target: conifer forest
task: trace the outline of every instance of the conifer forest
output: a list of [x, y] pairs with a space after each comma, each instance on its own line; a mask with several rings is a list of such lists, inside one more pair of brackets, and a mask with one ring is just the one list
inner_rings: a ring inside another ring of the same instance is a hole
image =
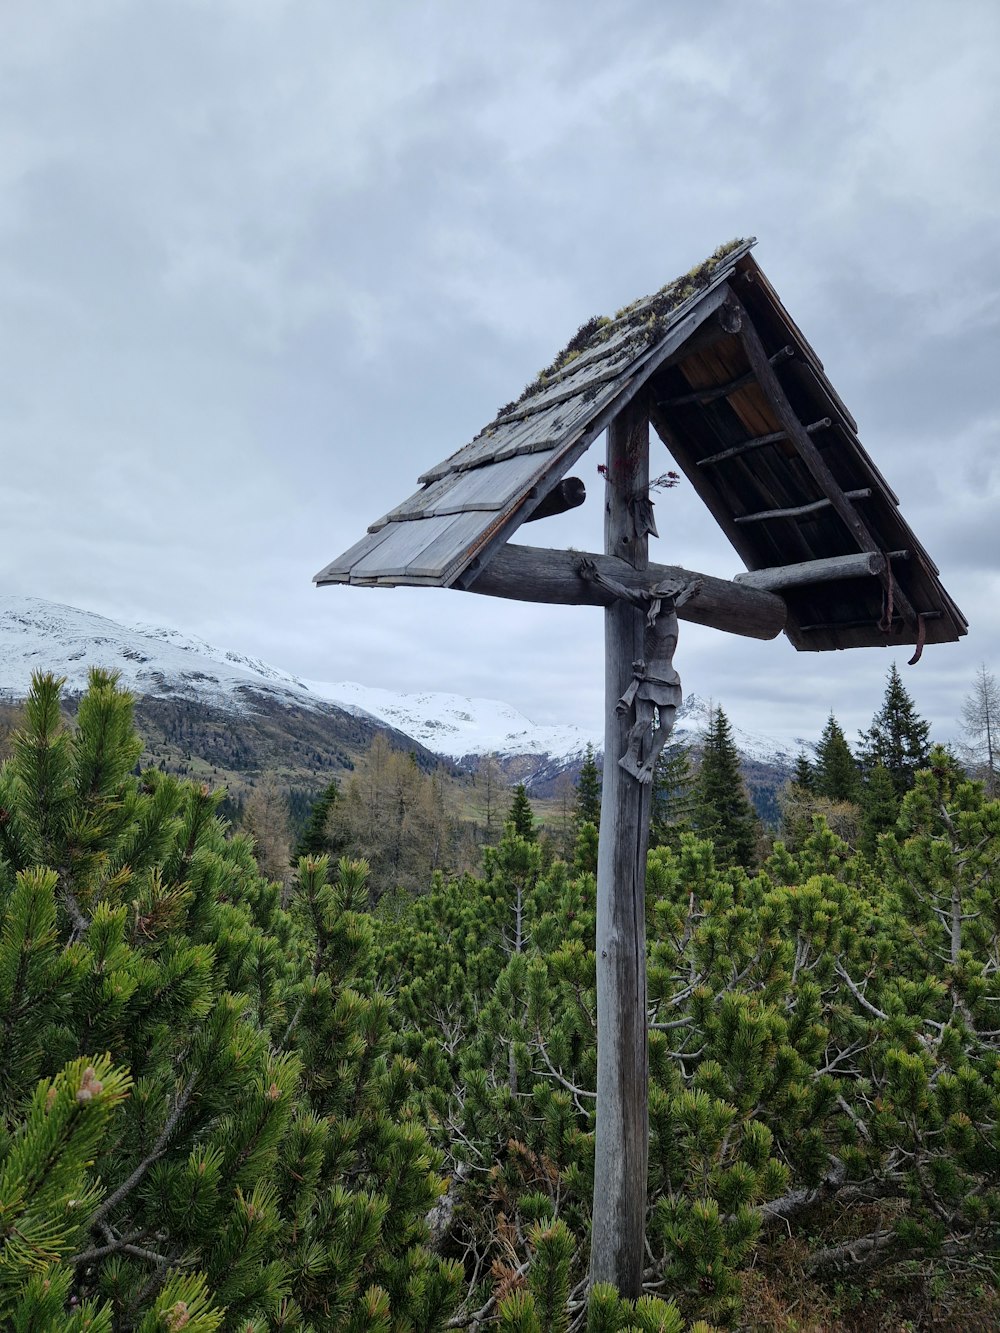
[[[345, 1330], [646, 1330], [1000, 1328], [995, 1282], [1000, 1194], [1000, 813], [991, 751], [977, 764], [936, 747], [893, 669], [881, 708], [854, 755], [833, 715], [783, 793], [783, 828], [766, 833], [744, 794], [725, 713], [717, 708], [699, 763], [667, 748], [660, 761], [647, 874], [650, 1146], [643, 1298], [633, 1302], [587, 1280], [595, 1100], [594, 900], [599, 786], [591, 752], [577, 783], [572, 846], [560, 850], [518, 787], [474, 871], [455, 872], [424, 791], [409, 852], [381, 846], [378, 889], [347, 811], [365, 792], [324, 788], [283, 866], [219, 817], [220, 793], [156, 770], [140, 771], [131, 700], [110, 674], [95, 671], [72, 725], [61, 714], [59, 681], [38, 675], [0, 775], [0, 999], [2, 1054], [0, 1324], [13, 1330]], [[397, 791], [415, 765], [390, 753]], [[392, 855], [407, 872], [394, 884]]]

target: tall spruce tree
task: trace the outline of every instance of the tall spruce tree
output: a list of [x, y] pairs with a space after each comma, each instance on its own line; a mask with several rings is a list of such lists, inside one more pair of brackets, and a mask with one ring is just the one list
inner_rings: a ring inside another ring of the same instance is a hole
[[929, 723], [919, 717], [912, 699], [904, 685], [894, 662], [889, 669], [883, 703], [874, 716], [870, 728], [860, 734], [859, 755], [862, 768], [867, 774], [880, 764], [889, 772], [897, 796], [901, 798], [913, 786], [916, 773], [927, 765], [930, 756]]
[[313, 803], [306, 823], [303, 829], [295, 851], [295, 864], [303, 856], [337, 855], [342, 849], [341, 839], [330, 829], [330, 814], [339, 796], [339, 782], [334, 778], [322, 791]]
[[791, 781], [802, 793], [812, 793], [815, 789], [815, 780], [816, 776], [815, 769], [805, 753], [801, 751], [796, 758], [796, 762]]
[[653, 777], [652, 804], [650, 826], [650, 846], [678, 846], [682, 833], [691, 831], [694, 809], [694, 774], [692, 769], [690, 747], [677, 743], [666, 745], [658, 758]]
[[581, 767], [577, 783], [576, 823], [578, 828], [587, 822], [599, 829], [601, 806], [601, 783], [593, 745], [588, 742], [583, 763]]
[[813, 784], [813, 791], [834, 801], [857, 801], [860, 793], [860, 771], [846, 740], [844, 733], [831, 710], [817, 747]]
[[900, 800], [892, 780], [892, 776], [883, 764], [876, 764], [866, 775], [861, 791], [860, 803], [861, 817], [860, 847], [868, 857], [873, 858], [877, 851], [879, 837], [894, 826], [899, 814]]
[[523, 783], [516, 785], [506, 823], [512, 826], [515, 833], [520, 837], [528, 841], [535, 841], [536, 833], [534, 815]]
[[702, 749], [701, 761], [694, 787], [693, 818], [695, 829], [713, 842], [721, 862], [750, 868], [755, 860], [760, 827], [759, 820], [746, 792], [740, 768], [739, 757], [728, 719], [720, 705], [712, 713]]

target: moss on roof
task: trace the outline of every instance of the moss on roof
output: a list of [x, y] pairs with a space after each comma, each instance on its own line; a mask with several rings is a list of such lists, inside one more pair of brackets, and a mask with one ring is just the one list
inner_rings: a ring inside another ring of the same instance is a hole
[[685, 301], [710, 285], [719, 266], [736, 250], [752, 243], [752, 239], [735, 238], [716, 249], [708, 258], [680, 277], [666, 284], [651, 296], [640, 298], [617, 311], [613, 319], [606, 316], [595, 316], [584, 323], [554, 359], [525, 388], [519, 397], [500, 408], [494, 420], [480, 434], [491, 431], [502, 420], [544, 389], [582, 354], [623, 333], [629, 334], [622, 343], [622, 357], [631, 359], [663, 338], [673, 312]]

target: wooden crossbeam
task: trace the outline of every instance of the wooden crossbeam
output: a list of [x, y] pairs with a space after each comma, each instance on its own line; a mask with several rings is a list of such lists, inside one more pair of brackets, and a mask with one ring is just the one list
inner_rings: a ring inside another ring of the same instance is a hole
[[[690, 404], [705, 404], [727, 396], [750, 384], [758, 377], [755, 371], [750, 371], [722, 385], [710, 386], [681, 395], [657, 400], [657, 405], [663, 407], [672, 407]], [[796, 352], [793, 346], [786, 345], [773, 354], [768, 360], [770, 365], [779, 364], [784, 360], [792, 358]], [[740, 327], [738, 331], [742, 336], [744, 326], [748, 318], [740, 305]]]
[[784, 601], [774, 593], [673, 566], [650, 564], [646, 571], [637, 571], [622, 560], [606, 555], [507, 544], [494, 555], [484, 569], [462, 585], [469, 591], [508, 599], [563, 605], [610, 605], [613, 599], [599, 584], [580, 576], [580, 564], [588, 561], [609, 578], [636, 590], [669, 581], [680, 587], [695, 580], [699, 584], [698, 594], [677, 609], [678, 616], [683, 620], [758, 639], [773, 639], [784, 630], [787, 612]]
[[[741, 516], [734, 516], [734, 522], [741, 524], [777, 518], [794, 518], [808, 515], [832, 506], [833, 501], [827, 497], [816, 501], [793, 507], [772, 509]], [[848, 500], [871, 498], [871, 488], [862, 488], [842, 493]]]
[[[783, 430], [774, 432], [749, 439], [731, 447], [697, 461], [699, 468], [737, 456], [765, 445], [787, 439], [787, 433]], [[824, 417], [804, 427], [807, 433], [811, 434], [831, 426], [832, 418]]]

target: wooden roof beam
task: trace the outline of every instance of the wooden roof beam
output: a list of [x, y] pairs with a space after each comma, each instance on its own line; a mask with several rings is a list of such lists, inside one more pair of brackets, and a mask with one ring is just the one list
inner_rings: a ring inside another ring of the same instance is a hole
[[541, 502], [524, 521], [529, 522], [560, 514], [582, 505], [586, 499], [586, 486], [581, 478], [571, 476], [562, 479], [549, 491]]
[[[795, 518], [809, 515], [830, 507], [833, 503], [828, 497], [816, 501], [793, 507], [771, 509], [740, 516], [734, 516], [734, 523], [747, 523], [778, 518]], [[871, 498], [871, 488], [863, 488], [842, 493], [848, 500]]]
[[[866, 552], [818, 559], [787, 565], [742, 572], [735, 575], [733, 582], [739, 585], [775, 592], [785, 588], [813, 585], [817, 583], [869, 576], [882, 576], [886, 566], [886, 555]], [[888, 552], [888, 560], [902, 560], [908, 557], [908, 551]]]
[[483, 570], [462, 583], [467, 591], [508, 599], [564, 605], [610, 605], [614, 599], [603, 587], [579, 574], [580, 563], [587, 560], [608, 577], [630, 588], [645, 589], [668, 580], [681, 586], [696, 580], [701, 586], [693, 598], [677, 608], [677, 616], [683, 620], [758, 639], [774, 639], [785, 628], [787, 609], [783, 600], [773, 593], [672, 566], [651, 564], [641, 572], [617, 557], [509, 544], [499, 550]]
[[[697, 460], [697, 466], [702, 467], [735, 457], [760, 447], [787, 439], [787, 433], [783, 430], [774, 432], [749, 439], [710, 456]], [[824, 417], [804, 427], [807, 433], [811, 434], [831, 426], [833, 420], [829, 417]]]

